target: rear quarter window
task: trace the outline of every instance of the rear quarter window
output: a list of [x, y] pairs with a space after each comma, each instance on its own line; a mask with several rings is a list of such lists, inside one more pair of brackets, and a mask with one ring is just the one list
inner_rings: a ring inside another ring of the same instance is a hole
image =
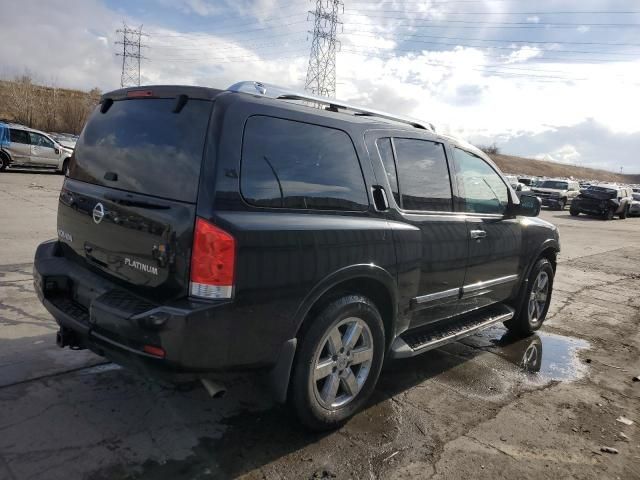
[[369, 205], [363, 176], [354, 146], [349, 136], [343, 131], [318, 125], [264, 116], [252, 116], [246, 122], [242, 146], [241, 191], [244, 198], [249, 204], [261, 207], [352, 211], [365, 210]]

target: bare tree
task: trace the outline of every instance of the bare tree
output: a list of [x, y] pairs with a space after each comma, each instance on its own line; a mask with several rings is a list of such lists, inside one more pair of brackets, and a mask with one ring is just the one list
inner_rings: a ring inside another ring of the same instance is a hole
[[33, 125], [34, 112], [36, 100], [36, 86], [33, 84], [31, 74], [27, 71], [25, 74], [18, 77], [12, 82], [9, 83], [8, 95], [9, 105], [8, 107], [9, 111], [17, 122], [25, 124], [29, 126]]
[[479, 149], [483, 151], [485, 153], [489, 155], [495, 155], [500, 153], [500, 149], [496, 144], [495, 142], [491, 145], [485, 145], [479, 146]]

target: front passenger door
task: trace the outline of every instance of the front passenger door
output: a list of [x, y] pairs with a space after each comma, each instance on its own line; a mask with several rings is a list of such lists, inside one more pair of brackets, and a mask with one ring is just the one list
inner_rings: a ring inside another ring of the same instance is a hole
[[457, 173], [456, 178], [461, 200], [461, 208], [466, 212], [466, 221], [469, 238], [469, 257], [465, 277], [461, 302], [461, 311], [469, 311], [503, 301], [512, 295], [521, 271], [520, 258], [522, 243], [522, 228], [518, 218], [506, 218], [505, 214], [509, 204], [509, 189], [500, 176], [488, 162], [474, 154], [458, 148], [454, 148], [454, 159]]
[[53, 166], [57, 167], [59, 162], [59, 156], [60, 152], [51, 140], [40, 134], [32, 132], [29, 132], [31, 147], [31, 164], [36, 164], [48, 166]]

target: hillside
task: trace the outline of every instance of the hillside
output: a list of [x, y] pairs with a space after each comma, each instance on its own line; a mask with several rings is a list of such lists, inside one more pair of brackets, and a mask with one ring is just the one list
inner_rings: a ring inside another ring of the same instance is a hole
[[556, 177], [572, 177], [576, 179], [595, 180], [605, 182], [614, 182], [635, 184], [640, 182], [640, 175], [623, 175], [607, 171], [563, 164], [514, 156], [499, 154], [491, 154], [490, 156], [503, 172], [507, 173], [537, 176]]
[[79, 133], [83, 126], [89, 114], [98, 102], [100, 97], [100, 91], [96, 89], [87, 92], [36, 84], [27, 74], [13, 80], [0, 80], [0, 119], [23, 124], [40, 130], [75, 133]]

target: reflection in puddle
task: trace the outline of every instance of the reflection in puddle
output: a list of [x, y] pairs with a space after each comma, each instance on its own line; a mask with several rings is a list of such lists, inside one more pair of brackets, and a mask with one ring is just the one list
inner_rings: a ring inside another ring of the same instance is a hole
[[583, 376], [586, 370], [585, 365], [581, 363], [577, 357], [577, 351], [591, 347], [588, 341], [541, 331], [528, 338], [522, 339], [509, 335], [504, 327], [492, 327], [477, 334], [463, 339], [462, 343], [472, 347], [484, 349], [502, 357], [526, 371], [533, 373], [545, 380], [574, 380]]

